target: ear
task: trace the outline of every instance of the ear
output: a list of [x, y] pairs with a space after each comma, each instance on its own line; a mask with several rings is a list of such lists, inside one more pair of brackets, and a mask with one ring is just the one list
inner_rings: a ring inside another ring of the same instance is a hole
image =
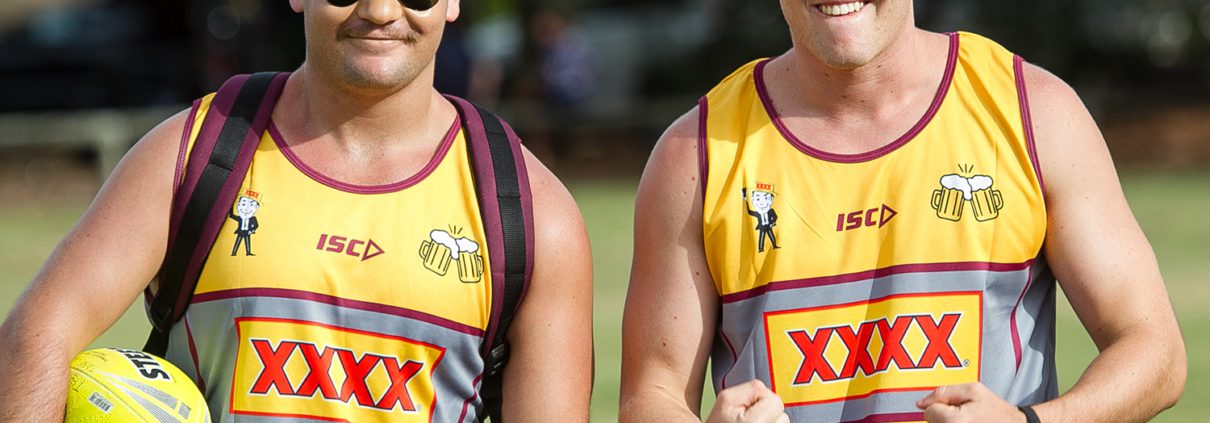
[[446, 22], [454, 22], [458, 17], [460, 13], [460, 0], [448, 0], [446, 12]]
[[301, 13], [304, 8], [304, 0], [289, 0], [290, 5], [292, 10], [297, 13]]

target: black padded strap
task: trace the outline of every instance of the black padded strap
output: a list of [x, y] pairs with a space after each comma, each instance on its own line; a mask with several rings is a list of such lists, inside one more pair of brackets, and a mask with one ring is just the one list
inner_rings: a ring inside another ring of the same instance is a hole
[[[495, 331], [488, 330], [492, 339], [485, 339], [484, 360], [484, 374], [479, 393], [485, 408], [479, 419], [488, 418], [494, 423], [501, 423], [502, 389], [502, 374], [509, 358], [509, 349], [506, 339], [506, 334], [518, 308], [526, 286], [530, 243], [526, 238], [531, 233], [526, 226], [524, 199], [521, 194], [521, 178], [518, 174], [518, 160], [525, 159], [514, 154], [513, 142], [500, 119], [490, 112], [472, 103], [455, 101], [462, 116], [468, 137], [476, 137], [472, 122], [481, 121], [485, 140], [469, 139], [473, 147], [468, 149], [473, 168], [476, 161], [485, 159], [475, 156], [474, 144], [486, 141], [495, 189], [494, 193], [482, 183], [475, 183], [480, 201], [482, 217], [485, 222], [498, 222], [501, 229], [504, 263], [504, 275], [503, 292], [493, 294], [502, 297], [500, 312], [496, 321], [490, 323]], [[482, 207], [484, 198], [494, 196], [498, 204], [498, 216], [487, 215], [491, 207]]]
[[[503, 304], [498, 325], [492, 342], [493, 350], [506, 344], [505, 335], [519, 305], [525, 285], [525, 274], [527, 255], [525, 238], [527, 234], [521, 201], [520, 190], [515, 161], [522, 158], [514, 157], [509, 138], [500, 120], [488, 111], [476, 105], [476, 109], [482, 117], [493, 164], [503, 237], [505, 264], [505, 290], [503, 294]], [[500, 371], [504, 367], [502, 362], [499, 367], [489, 367], [487, 371], [489, 376]], [[495, 354], [494, 350], [489, 358]]]
[[212, 152], [185, 207], [175, 240], [169, 247], [159, 279], [159, 289], [149, 304], [149, 316], [153, 327], [143, 351], [162, 356], [166, 352], [168, 333], [190, 302], [194, 284], [184, 280], [191, 260], [195, 255], [208, 253], [215, 240], [202, 240], [202, 234], [207, 219], [216, 203], [220, 201], [220, 192], [230, 177], [235, 176], [242, 178], [247, 169], [235, 173], [236, 162], [250, 130], [259, 135], [265, 128], [253, 128], [253, 123], [272, 81], [277, 74], [267, 72], [252, 75], [244, 82], [218, 135]]

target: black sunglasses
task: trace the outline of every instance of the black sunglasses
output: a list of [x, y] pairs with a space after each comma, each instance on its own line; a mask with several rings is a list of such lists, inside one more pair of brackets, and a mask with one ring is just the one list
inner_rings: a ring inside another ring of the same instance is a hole
[[[437, 4], [440, 0], [399, 0], [402, 5], [407, 8], [418, 11], [424, 11], [430, 9]], [[357, 0], [327, 0], [328, 3], [337, 7], [345, 7], [350, 6], [357, 2]]]

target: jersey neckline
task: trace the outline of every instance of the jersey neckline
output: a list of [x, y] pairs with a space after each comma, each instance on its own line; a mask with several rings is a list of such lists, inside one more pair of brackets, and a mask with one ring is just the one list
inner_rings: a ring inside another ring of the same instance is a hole
[[278, 148], [292, 165], [306, 176], [319, 183], [338, 190], [355, 194], [380, 194], [396, 192], [406, 189], [422, 181], [436, 169], [448, 152], [461, 129], [461, 117], [456, 115], [449, 129], [428, 163], [418, 172], [400, 181], [381, 185], [362, 185], [349, 183], [330, 177], [307, 165], [290, 147], [285, 141], [274, 121], [270, 120], [268, 127], [269, 134]]
[[756, 64], [753, 77], [758, 96], [768, 116], [783, 138], [803, 153], [821, 160], [843, 163], [857, 163], [870, 161], [886, 155], [898, 149], [913, 139], [924, 129], [937, 113], [951, 86], [958, 56], [959, 34], [955, 32], [945, 34], [949, 37], [949, 47], [945, 71], [929, 107], [921, 118], [905, 133], [886, 145], [867, 152], [850, 154], [832, 153], [809, 146], [801, 140], [787, 127], [773, 103], [764, 80], [764, 68], [773, 58], [766, 59]]

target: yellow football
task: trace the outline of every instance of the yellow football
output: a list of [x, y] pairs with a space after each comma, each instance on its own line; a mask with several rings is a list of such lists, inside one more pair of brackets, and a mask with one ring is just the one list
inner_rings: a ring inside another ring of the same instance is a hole
[[203, 395], [187, 375], [166, 360], [138, 350], [106, 348], [84, 351], [74, 358], [70, 366], [70, 377], [65, 422], [210, 422], [211, 418]]

